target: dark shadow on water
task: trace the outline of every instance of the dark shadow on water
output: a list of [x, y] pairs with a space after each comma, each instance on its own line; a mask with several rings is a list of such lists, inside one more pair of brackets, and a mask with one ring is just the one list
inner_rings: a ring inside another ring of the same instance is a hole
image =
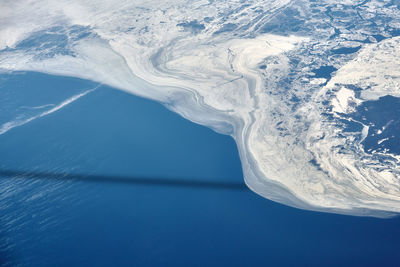
[[4, 170], [0, 170], [0, 177], [6, 178], [25, 179], [60, 180], [80, 181], [84, 182], [103, 183], [112, 183], [149, 186], [163, 186], [180, 187], [203, 188], [223, 189], [234, 190], [248, 190], [247, 186], [243, 183], [225, 182], [206, 180], [202, 180], [171, 178], [147, 177], [115, 176], [101, 175], [90, 175], [78, 174], [62, 173], [44, 172], [26, 171]]

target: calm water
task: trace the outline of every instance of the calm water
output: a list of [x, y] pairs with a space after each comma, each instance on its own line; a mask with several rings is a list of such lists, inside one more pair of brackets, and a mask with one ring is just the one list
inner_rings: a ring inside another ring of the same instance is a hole
[[[0, 135], [0, 173], [7, 171], [28, 173], [29, 178], [0, 176], [0, 265], [47, 266], [240, 266], [400, 266], [400, 218], [381, 220], [302, 211], [271, 202], [240, 186], [243, 182], [241, 167], [234, 141], [229, 137], [218, 134], [206, 128], [187, 121], [158, 104], [103, 86], [69, 103], [65, 101], [98, 85], [88, 81], [33, 73], [0, 76], [0, 126], [9, 121], [18, 126]], [[106, 180], [91, 182], [52, 179], [51, 175], [39, 175], [44, 172], [51, 174], [64, 173], [86, 175], [96, 180], [99, 175], [106, 176]], [[133, 182], [113, 183], [112, 178], [129, 177]], [[134, 183], [139, 179], [153, 179], [151, 183]]]

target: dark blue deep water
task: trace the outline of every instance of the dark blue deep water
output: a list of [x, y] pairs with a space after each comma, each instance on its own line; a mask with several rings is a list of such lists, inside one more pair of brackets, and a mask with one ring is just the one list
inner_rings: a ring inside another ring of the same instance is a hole
[[[218, 134], [209, 129], [192, 123], [169, 111], [161, 105], [105, 86], [101, 87], [56, 111], [0, 134], [0, 266], [45, 266], [400, 266], [400, 218], [384, 219], [355, 217], [304, 211], [273, 203], [244, 188], [241, 166], [234, 140], [229, 137]], [[34, 73], [0, 75], [0, 126], [7, 122], [23, 121], [49, 110], [71, 97], [96, 86], [93, 82]]]

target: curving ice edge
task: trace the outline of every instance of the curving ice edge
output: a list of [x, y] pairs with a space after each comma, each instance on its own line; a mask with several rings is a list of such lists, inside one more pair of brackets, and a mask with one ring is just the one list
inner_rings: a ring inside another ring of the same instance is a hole
[[[204, 6], [201, 1], [191, 3], [192, 10], [182, 1], [157, 3], [157, 8], [150, 2], [117, 4], [112, 1], [88, 1], [84, 4], [72, 1], [40, 6], [34, 2], [15, 2], [4, 4], [3, 9], [19, 10], [0, 16], [0, 20], [9, 22], [0, 32], [0, 68], [7, 71], [28, 70], [93, 80], [134, 94], [161, 102], [170, 109], [195, 122], [210, 127], [216, 131], [233, 136], [238, 146], [246, 183], [255, 192], [269, 199], [291, 206], [304, 209], [345, 214], [384, 217], [400, 212], [399, 159], [395, 156], [384, 166], [377, 166], [377, 160], [363, 152], [361, 142], [368, 133], [368, 126], [358, 135], [343, 137], [339, 135], [341, 129], [322, 114], [330, 111], [334, 117], [350, 111], [349, 102], [361, 103], [377, 96], [398, 94], [398, 88], [388, 92], [390, 85], [398, 83], [399, 38], [393, 38], [383, 42], [366, 46], [357, 57], [344, 65], [327, 85], [313, 92], [311, 98], [302, 98], [296, 109], [285, 101], [287, 96], [275, 92], [280, 92], [279, 85], [266, 86], [266, 80], [273, 79], [274, 75], [286, 75], [292, 70], [287, 53], [294, 53], [313, 41], [311, 37], [258, 34], [252, 37], [234, 37], [231, 33], [214, 34], [221, 29], [220, 14], [241, 5], [240, 1], [220, 2]], [[21, 46], [23, 40], [39, 38], [42, 33], [67, 37], [65, 48], [69, 53], [53, 51], [55, 46], [32, 45], [27, 47]], [[203, 32], [184, 32], [178, 22], [189, 19], [196, 25], [198, 17], [214, 16], [214, 20]], [[339, 86], [349, 83], [366, 82], [374, 85], [358, 100], [353, 91]], [[292, 2], [286, 1], [264, 1], [263, 5], [273, 15]], [[253, 9], [261, 4], [256, 1], [251, 1], [239, 13], [255, 19], [258, 15]], [[267, 58], [275, 62], [264, 72], [261, 66]], [[374, 60], [392, 68], [391, 72], [376, 64], [365, 64]], [[77, 28], [91, 32], [83, 37], [73, 29]], [[330, 101], [333, 109], [326, 111], [325, 101]], [[135, 27], [131, 28], [128, 22], [136, 18]], [[371, 73], [365, 75], [367, 68]], [[301, 89], [297, 94], [302, 97]]]

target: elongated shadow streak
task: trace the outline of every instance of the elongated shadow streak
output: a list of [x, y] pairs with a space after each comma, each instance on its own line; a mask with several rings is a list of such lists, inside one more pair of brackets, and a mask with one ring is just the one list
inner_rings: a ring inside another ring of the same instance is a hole
[[245, 190], [249, 188], [243, 183], [221, 182], [217, 181], [186, 179], [169, 178], [147, 177], [112, 176], [102, 175], [87, 175], [81, 174], [59, 173], [46, 172], [24, 171], [4, 170], [0, 170], [0, 176], [9, 178], [30, 179], [66, 180], [99, 183], [109, 183], [137, 185], [154, 186], [184, 187], [199, 188], [227, 189], [230, 190]]

